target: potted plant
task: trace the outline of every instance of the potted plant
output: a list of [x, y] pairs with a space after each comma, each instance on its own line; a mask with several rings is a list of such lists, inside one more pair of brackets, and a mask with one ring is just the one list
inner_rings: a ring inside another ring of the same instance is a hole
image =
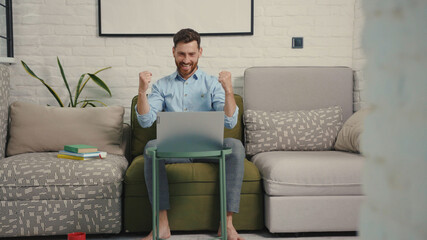
[[[111, 96], [112, 96], [111, 92], [105, 82], [99, 78], [96, 74], [107, 69], [112, 68], [110, 67], [103, 68], [93, 73], [83, 73], [80, 77], [75, 91], [74, 98], [71, 91], [62, 66], [58, 57], [57, 56], [57, 61], [60, 71], [61, 75], [69, 94], [70, 102], [68, 103], [68, 107], [76, 107], [80, 106], [82, 108], [89, 106], [96, 107], [96, 103], [102, 104], [102, 105], [106, 106], [106, 104], [98, 100], [90, 99], [79, 100], [80, 94], [90, 79], [103, 89]], [[39, 80], [46, 87], [56, 100], [61, 108], [65, 106], [63, 102], [56, 92], [42, 79], [36, 75], [24, 61], [21, 61], [22, 65], [29, 75]]]

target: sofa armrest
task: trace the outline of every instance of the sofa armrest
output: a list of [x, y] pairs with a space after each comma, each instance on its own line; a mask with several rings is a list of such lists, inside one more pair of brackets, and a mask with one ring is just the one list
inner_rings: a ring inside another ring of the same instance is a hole
[[6, 148], [6, 144], [8, 131], [9, 101], [9, 91], [10, 78], [9, 80], [10, 74], [9, 69], [6, 65], [2, 64], [0, 64], [0, 118], [0, 159], [4, 158], [5, 156]]

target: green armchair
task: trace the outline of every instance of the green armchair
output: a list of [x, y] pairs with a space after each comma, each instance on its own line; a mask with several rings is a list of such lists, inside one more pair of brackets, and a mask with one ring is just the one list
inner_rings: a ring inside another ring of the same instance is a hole
[[[210, 163], [185, 163], [183, 164], [172, 164], [166, 165], [167, 174], [170, 187], [170, 200], [171, 208], [168, 212], [168, 216], [171, 230], [185, 231], [206, 230], [217, 230], [219, 225], [219, 197], [218, 164]], [[124, 194], [124, 231], [129, 232], [137, 232], [150, 231], [152, 227], [151, 219], [151, 206], [149, 202], [144, 176], [144, 162], [143, 153], [146, 143], [150, 140], [156, 138], [156, 124], [149, 128], [141, 128], [136, 120], [135, 108], [137, 96], [132, 99], [131, 112], [131, 128], [132, 132], [131, 149], [132, 161], [125, 175]], [[262, 185], [260, 173], [253, 163], [245, 159], [245, 171], [241, 194], [240, 213], [233, 215], [233, 222], [237, 230], [256, 230], [264, 228], [264, 222]], [[234, 129], [224, 129], [224, 136], [243, 140], [243, 101], [240, 95], [235, 95], [236, 102], [240, 110], [238, 123]]]

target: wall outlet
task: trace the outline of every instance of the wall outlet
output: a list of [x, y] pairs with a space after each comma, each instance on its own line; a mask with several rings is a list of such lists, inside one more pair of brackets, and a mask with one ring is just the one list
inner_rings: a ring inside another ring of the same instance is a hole
[[303, 48], [303, 37], [293, 37], [292, 40], [292, 48]]

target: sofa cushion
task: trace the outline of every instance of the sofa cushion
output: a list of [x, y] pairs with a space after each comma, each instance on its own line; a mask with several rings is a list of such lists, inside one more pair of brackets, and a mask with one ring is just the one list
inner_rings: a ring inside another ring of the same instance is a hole
[[276, 152], [268, 152], [255, 155], [252, 160], [260, 171], [264, 181], [264, 188], [267, 194], [273, 196], [282, 196], [286, 195], [290, 196], [313, 195], [362, 195], [362, 181], [361, 176], [364, 163], [364, 157], [359, 154], [336, 151], [278, 151]]
[[[188, 163], [166, 164], [166, 169], [168, 177], [168, 182], [172, 187], [169, 188], [171, 196], [194, 195], [208, 195], [217, 194], [218, 188], [218, 163], [202, 163]], [[126, 196], [147, 196], [147, 192], [144, 175], [144, 158], [142, 154], [133, 160], [129, 168], [126, 172], [125, 180], [126, 188]], [[261, 176], [255, 165], [251, 162], [245, 159], [244, 164], [244, 175], [241, 194], [260, 193]]]
[[354, 83], [353, 76], [353, 69], [346, 67], [306, 66], [298, 66], [294, 67], [284, 66], [260, 66], [246, 69], [244, 73], [244, 101], [245, 109], [272, 111], [308, 110], [340, 105], [343, 110], [343, 122], [353, 114], [353, 87]]
[[[131, 120], [132, 136], [132, 140], [131, 151], [132, 159], [138, 156], [143, 154], [144, 149], [147, 142], [153, 139], [156, 139], [156, 123], [154, 122], [152, 126], [148, 128], [143, 128], [139, 125], [135, 111], [135, 106], [137, 103], [138, 96], [135, 96], [132, 101], [131, 108]], [[232, 129], [224, 128], [224, 138], [234, 138], [243, 141], [243, 98], [239, 95], [235, 94], [234, 96], [236, 103], [239, 108], [238, 118], [236, 126]]]
[[56, 153], [48, 152], [43, 153], [28, 153], [11, 156], [0, 161], [0, 193], [7, 193], [5, 194], [0, 194], [0, 201], [31, 200], [53, 200], [76, 199], [116, 198], [121, 196], [122, 183], [128, 163], [125, 157], [121, 155], [110, 154], [104, 159], [97, 159], [81, 161], [57, 158]]
[[246, 141], [246, 153], [251, 156], [261, 152], [284, 150], [331, 150], [335, 141], [338, 132], [342, 125], [342, 110], [338, 105], [333, 107], [325, 108], [306, 111], [307, 110], [280, 112], [269, 112], [258, 110], [246, 110], [244, 114]]
[[370, 108], [366, 108], [360, 110], [355, 113], [346, 121], [341, 129], [338, 134], [336, 142], [334, 148], [337, 150], [347, 151], [354, 152], [360, 152], [359, 145], [360, 147], [360, 137], [363, 131], [363, 124], [364, 118], [372, 111]]
[[95, 146], [100, 150], [115, 154], [124, 154], [120, 147], [122, 140], [122, 133], [124, 108], [120, 106], [116, 106], [89, 108], [67, 108], [44, 106], [23, 102], [13, 102], [10, 108], [10, 137], [7, 148], [7, 155], [10, 156], [22, 153], [33, 152], [40, 152], [57, 151], [63, 149], [64, 145], [75, 144], [85, 144]]

